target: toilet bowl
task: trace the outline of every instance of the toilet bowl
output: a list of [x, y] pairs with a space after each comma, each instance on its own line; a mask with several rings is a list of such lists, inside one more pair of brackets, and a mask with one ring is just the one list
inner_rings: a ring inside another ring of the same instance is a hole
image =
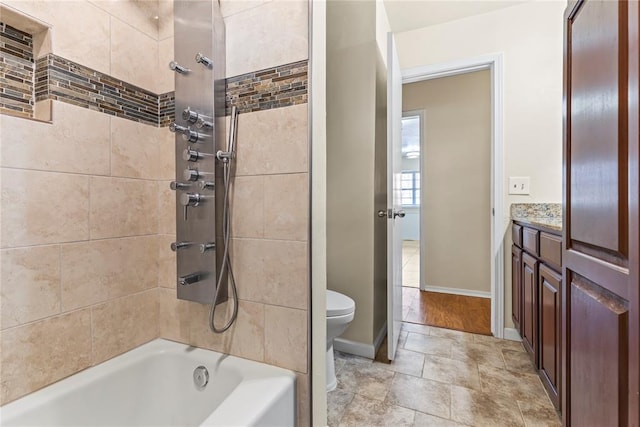
[[350, 323], [354, 319], [355, 307], [355, 302], [347, 296], [331, 290], [327, 290], [326, 298], [327, 298], [326, 310], [327, 328], [327, 343], [326, 366], [326, 375], [327, 391], [331, 391], [335, 389], [337, 385], [337, 381], [335, 373], [335, 367], [333, 345], [334, 339], [342, 334], [346, 330]]

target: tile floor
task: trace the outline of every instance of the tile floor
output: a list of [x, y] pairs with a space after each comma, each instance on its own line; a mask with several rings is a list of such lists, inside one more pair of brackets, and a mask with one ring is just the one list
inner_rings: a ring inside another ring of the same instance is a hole
[[388, 364], [337, 352], [336, 365], [338, 388], [328, 394], [328, 426], [545, 426], [561, 426], [560, 421], [520, 343], [423, 325], [404, 323], [396, 360]]

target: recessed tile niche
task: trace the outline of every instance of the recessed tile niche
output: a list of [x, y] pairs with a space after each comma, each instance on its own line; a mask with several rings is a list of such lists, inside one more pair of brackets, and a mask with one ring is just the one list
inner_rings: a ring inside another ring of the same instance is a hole
[[24, 15], [4, 5], [0, 5], [0, 113], [25, 118], [47, 121], [51, 121], [51, 102], [48, 100], [36, 102], [35, 95], [37, 80], [36, 59], [51, 52], [50, 33], [50, 28], [45, 24]]

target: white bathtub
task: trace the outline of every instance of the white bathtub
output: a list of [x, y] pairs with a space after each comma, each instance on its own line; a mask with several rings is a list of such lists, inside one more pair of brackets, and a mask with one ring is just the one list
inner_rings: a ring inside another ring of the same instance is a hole
[[[164, 340], [158, 339], [106, 362], [72, 376], [0, 408], [0, 425], [5, 426], [241, 426], [295, 426], [295, 375], [290, 371]], [[208, 385], [199, 391], [194, 384], [193, 370], [200, 365], [205, 366], [209, 373]]]

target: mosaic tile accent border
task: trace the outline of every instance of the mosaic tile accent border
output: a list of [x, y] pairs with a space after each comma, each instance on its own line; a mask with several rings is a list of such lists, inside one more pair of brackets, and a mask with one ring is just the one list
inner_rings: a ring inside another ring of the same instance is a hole
[[159, 122], [158, 96], [154, 93], [52, 54], [49, 54], [37, 60], [36, 67], [36, 102], [46, 99], [57, 100], [120, 117], [157, 126]]
[[308, 61], [305, 60], [255, 72], [228, 78], [226, 88], [226, 102], [227, 116], [230, 112], [230, 106], [235, 103], [240, 113], [265, 110], [307, 103], [308, 99]]
[[[170, 92], [159, 95], [94, 70], [53, 54], [47, 54], [35, 62], [35, 101], [56, 100], [131, 120], [162, 127], [167, 126], [175, 119], [175, 92]], [[226, 82], [226, 110], [228, 115], [232, 104], [237, 105], [241, 113], [271, 109], [306, 103], [308, 99], [308, 62], [306, 60], [228, 78]]]
[[0, 111], [4, 111], [10, 114], [25, 117], [34, 117], [34, 72], [33, 49], [33, 38], [30, 34], [26, 33], [0, 22]]

